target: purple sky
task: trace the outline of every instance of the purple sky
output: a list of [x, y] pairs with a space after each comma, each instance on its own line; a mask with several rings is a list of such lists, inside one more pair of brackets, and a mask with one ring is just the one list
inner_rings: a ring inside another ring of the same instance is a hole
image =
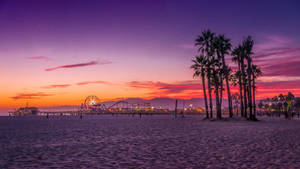
[[[246, 35], [252, 35], [255, 41], [255, 62], [263, 68], [265, 75], [259, 82], [264, 90], [262, 93], [268, 93], [270, 86], [274, 87], [278, 84], [277, 92], [283, 92], [287, 90], [293, 90], [296, 94], [300, 94], [300, 70], [300, 63], [300, 54], [300, 1], [294, 0], [272, 0], [216, 1], [152, 0], [120, 1], [110, 0], [105, 1], [99, 0], [0, 0], [0, 18], [1, 22], [0, 31], [0, 75], [3, 82], [0, 87], [2, 94], [0, 107], [11, 106], [15, 105], [15, 100], [10, 99], [19, 96], [35, 95], [39, 94], [55, 96], [53, 100], [49, 99], [42, 102], [48, 105], [54, 104], [55, 97], [66, 98], [75, 98], [69, 102], [78, 104], [86, 95], [95, 94], [104, 99], [111, 99], [119, 97], [150, 97], [149, 93], [162, 93], [162, 96], [200, 96], [198, 87], [191, 87], [190, 93], [184, 93], [191, 84], [192, 73], [189, 67], [196, 51], [193, 45], [194, 40], [203, 30], [208, 28], [217, 33], [223, 33], [232, 40], [234, 46], [242, 40]], [[140, 89], [140, 86], [131, 84], [147, 84], [148, 88]], [[181, 86], [179, 94], [176, 88], [177, 84]], [[54, 91], [47, 91], [52, 87], [57, 89]], [[158, 87], [155, 91], [151, 90], [154, 86]], [[72, 85], [85, 83], [89, 85]], [[170, 87], [172, 90], [166, 92]]]
[[300, 5], [300, 1], [265, 1], [261, 0], [257, 1], [201, 1], [197, 0], [193, 1], [176, 1], [178, 0], [166, 1], [139, 0], [133, 1], [118, 1], [110, 0], [106, 1], [98, 0], [38, 0], [34, 1], [28, 0], [0, 0], [1, 38], [1, 51], [13, 48], [29, 48], [35, 45], [42, 46], [50, 45], [56, 47], [62, 45], [59, 50], [74, 50], [74, 46], [82, 48], [89, 47], [102, 47], [107, 50], [111, 50], [117, 47], [123, 50], [127, 46], [136, 45], [147, 49], [162, 47], [163, 49], [170, 48], [173, 44], [192, 43], [196, 36], [204, 29], [209, 28], [216, 32], [225, 33], [236, 41], [249, 34], [253, 35], [258, 42], [264, 34], [281, 35], [292, 37], [299, 42], [300, 13], [299, 9]]

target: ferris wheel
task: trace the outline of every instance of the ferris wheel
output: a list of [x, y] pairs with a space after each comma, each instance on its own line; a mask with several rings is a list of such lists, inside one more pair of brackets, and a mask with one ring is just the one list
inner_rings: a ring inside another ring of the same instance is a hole
[[100, 105], [100, 103], [101, 105], [100, 100], [97, 96], [91, 95], [92, 96], [88, 96], [85, 100], [84, 105], [88, 108]]

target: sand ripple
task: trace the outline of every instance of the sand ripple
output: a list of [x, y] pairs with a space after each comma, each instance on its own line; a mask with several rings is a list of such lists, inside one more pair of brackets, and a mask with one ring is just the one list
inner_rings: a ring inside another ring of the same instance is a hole
[[108, 116], [85, 116], [82, 121], [77, 117], [66, 116], [62, 117], [52, 117], [48, 120], [44, 117], [0, 117], [0, 168], [214, 168], [300, 168], [300, 120], [284, 120], [265, 118], [260, 122], [211, 122], [201, 121], [200, 117], [190, 117], [183, 119], [172, 120], [169, 116], [149, 116], [139, 119], [139, 117], [123, 116], [114, 117]]

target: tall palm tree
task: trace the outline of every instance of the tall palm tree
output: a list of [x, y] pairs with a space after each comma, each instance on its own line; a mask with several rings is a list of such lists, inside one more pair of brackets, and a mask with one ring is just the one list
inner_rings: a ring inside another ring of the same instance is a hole
[[238, 93], [234, 93], [232, 96], [232, 99], [234, 103], [234, 109], [236, 110], [236, 114], [238, 114], [238, 106], [240, 97]]
[[222, 103], [222, 99], [223, 83], [223, 78], [222, 76], [224, 72], [225, 75], [226, 85], [228, 100], [228, 104], [230, 117], [234, 116], [233, 115], [232, 110], [232, 101], [230, 89], [229, 82], [229, 71], [225, 61], [225, 55], [228, 55], [230, 50], [232, 46], [230, 42], [230, 39], [227, 38], [223, 35], [219, 35], [219, 36], [215, 38], [215, 44], [217, 52], [218, 57], [221, 59], [222, 63], [222, 71], [223, 73], [219, 74], [221, 75], [220, 79], [221, 83], [221, 91], [220, 104]]
[[247, 79], [246, 75], [247, 76], [245, 72], [245, 66], [246, 68], [244, 61], [245, 57], [244, 46], [241, 47], [242, 50], [241, 53], [242, 51], [241, 56], [241, 75], [243, 87], [243, 90], [244, 94], [243, 92], [244, 102], [244, 117], [248, 118], [246, 117], [248, 116], [247, 113], [248, 104], [247, 97]]
[[255, 120], [253, 115], [252, 108], [252, 86], [251, 82], [252, 72], [252, 60], [251, 55], [253, 54], [252, 49], [253, 51], [253, 47], [254, 41], [253, 41], [251, 36], [249, 36], [244, 40], [243, 45], [245, 52], [245, 57], [247, 61], [247, 74], [248, 80], [247, 78], [248, 86], [248, 95], [249, 113], [249, 119], [254, 120]]
[[211, 88], [212, 74], [211, 76], [212, 72], [212, 67], [211, 69], [212, 62], [209, 60], [207, 60], [207, 65], [206, 69], [208, 82], [208, 88], [209, 98], [210, 114], [210, 118], [213, 118], [213, 112], [212, 108], [213, 110], [212, 99], [212, 86]]
[[255, 100], [256, 102], [255, 96], [255, 92], [256, 88], [255, 79], [256, 79], [260, 76], [262, 75], [262, 71], [260, 69], [257, 65], [252, 64], [252, 75], [253, 77], [252, 81], [253, 97], [253, 111], [255, 119], [256, 117], [256, 104]]
[[232, 59], [233, 62], [237, 62], [238, 64], [238, 72], [237, 70], [236, 75], [238, 78], [240, 94], [240, 105], [241, 115], [243, 118], [245, 114], [244, 112], [245, 108], [244, 110], [243, 92], [243, 88], [242, 75], [242, 69], [241, 62], [243, 53], [242, 49], [243, 50], [241, 45], [239, 45], [239, 46], [235, 48], [232, 52], [232, 54], [234, 57]]
[[243, 116], [247, 118], [247, 113], [248, 103], [247, 98], [248, 94], [247, 81], [247, 75], [245, 71], [246, 66], [244, 61], [246, 57], [245, 40], [241, 45], [240, 43], [236, 49], [235, 49], [233, 54], [237, 55], [238, 57], [237, 61], [240, 63], [240, 71], [241, 81], [243, 88], [243, 104], [244, 108], [243, 112]]
[[216, 110], [217, 118], [220, 119], [222, 118], [221, 107], [220, 102], [219, 87], [220, 89], [220, 73], [221, 75], [220, 70], [221, 72], [220, 64], [221, 64], [219, 59], [214, 57], [213, 57], [211, 61], [212, 63], [212, 69], [213, 77], [212, 81], [214, 86], [215, 93], [216, 105]]
[[205, 79], [206, 71], [205, 73], [206, 60], [204, 56], [202, 55], [198, 56], [195, 56], [197, 57], [193, 60], [191, 61], [194, 63], [191, 67], [194, 71], [194, 75], [193, 75], [194, 77], [199, 76], [201, 76], [202, 82], [202, 87], [204, 95], [205, 105], [206, 114], [206, 118], [209, 118], [208, 105], [207, 101], [206, 88]]
[[196, 38], [195, 42], [195, 46], [199, 47], [198, 50], [200, 52], [206, 57], [207, 64], [206, 68], [206, 72], [208, 83], [209, 102], [210, 110], [210, 114], [211, 118], [213, 117], [213, 113], [212, 108], [213, 108], [212, 103], [212, 97], [211, 93], [212, 91], [211, 86], [211, 82], [212, 74], [211, 76], [212, 71], [212, 67], [211, 69], [212, 64], [211, 60], [214, 54], [213, 45], [212, 45], [215, 34], [209, 30], [204, 30], [201, 35]]

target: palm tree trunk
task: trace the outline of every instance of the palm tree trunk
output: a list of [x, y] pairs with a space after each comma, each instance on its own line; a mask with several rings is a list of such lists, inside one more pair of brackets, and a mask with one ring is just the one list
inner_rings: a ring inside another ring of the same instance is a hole
[[244, 117], [247, 118], [247, 102], [248, 104], [247, 99], [247, 93], [246, 82], [245, 69], [244, 60], [242, 57], [241, 62], [241, 67], [242, 73], [241, 71], [242, 75], [243, 84], [244, 94]]
[[232, 100], [230, 88], [229, 83], [229, 79], [227, 75], [226, 80], [227, 91], [228, 99], [229, 109], [229, 113], [230, 117], [233, 117], [233, 113], [232, 108], [233, 107], [232, 104]]
[[[225, 74], [226, 84], [227, 90], [229, 109], [229, 113], [230, 117], [233, 117], [232, 106], [232, 101], [230, 89], [229, 83], [229, 79], [228, 75], [229, 76], [227, 68], [225, 61], [225, 57], [223, 56], [222, 55], [223, 69], [223, 70]], [[222, 84], [221, 82], [222, 86], [220, 87], [223, 87], [223, 82]], [[222, 94], [221, 97], [222, 99]]]
[[[239, 76], [239, 82], [240, 96], [240, 103], [241, 117], [244, 117], [244, 110], [243, 95], [243, 90], [242, 81], [241, 74]], [[241, 65], [239, 61], [238, 64], [239, 72], [241, 73]]]
[[222, 118], [221, 109], [221, 107], [219, 101], [219, 92], [218, 85], [215, 85], [216, 91], [215, 90], [216, 100], [216, 110], [217, 118], [220, 119]]
[[256, 108], [255, 95], [255, 87], [256, 89], [255, 84], [255, 78], [253, 75], [253, 83], [252, 87], [253, 91], [253, 108], [254, 118], [256, 118]]
[[222, 78], [223, 80], [223, 76], [221, 73], [220, 78], [220, 100], [219, 98], [220, 107], [222, 105], [223, 93], [223, 82]]
[[209, 118], [208, 106], [207, 99], [206, 90], [205, 79], [205, 75], [204, 74], [200, 75], [202, 76], [202, 84], [203, 88], [202, 86], [203, 90], [205, 103], [206, 114], [206, 118]]
[[221, 109], [220, 103], [219, 100], [220, 102], [219, 98], [220, 100], [219, 95], [219, 90], [218, 79], [215, 71], [214, 73], [214, 77], [215, 81], [214, 86], [215, 84], [215, 88], [216, 104], [216, 110], [217, 118], [220, 119], [222, 118]]
[[212, 102], [211, 87], [210, 81], [211, 79], [211, 74], [209, 69], [208, 71], [207, 77], [208, 79], [208, 86], [209, 98], [209, 102], [210, 106], [209, 104], [210, 108], [210, 118], [213, 118], [213, 113], [212, 109], [213, 107]]
[[251, 85], [252, 87], [251, 80], [252, 74], [251, 59], [249, 55], [247, 60], [248, 64], [248, 71], [247, 69], [248, 77], [248, 94], [249, 110], [249, 118], [253, 120], [254, 118], [253, 119], [252, 108], [252, 89]]

